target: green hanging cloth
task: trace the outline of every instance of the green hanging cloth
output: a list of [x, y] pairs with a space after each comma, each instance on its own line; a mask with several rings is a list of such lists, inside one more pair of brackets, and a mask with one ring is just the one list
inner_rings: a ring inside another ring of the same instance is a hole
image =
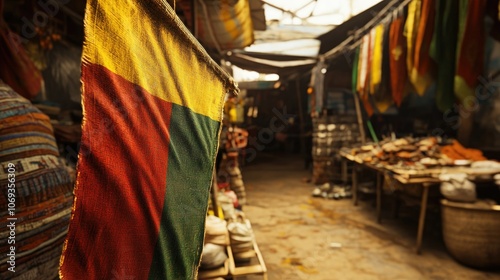
[[437, 79], [436, 96], [436, 102], [438, 109], [444, 112], [452, 107], [454, 100], [454, 79], [456, 55], [456, 51], [458, 27], [458, 19], [459, 3], [455, 0], [443, 0], [441, 1], [436, 1], [436, 12], [434, 34], [431, 42], [430, 51], [431, 56], [438, 66], [436, 78]]
[[354, 57], [352, 65], [352, 90], [353, 94], [358, 94], [357, 91], [358, 76], [359, 60], [359, 56], [360, 48], [358, 45], [354, 51]]
[[463, 26], [462, 40], [460, 40], [457, 55], [457, 63], [454, 87], [456, 96], [460, 102], [470, 107], [470, 102], [467, 102], [466, 98], [474, 98], [474, 89], [477, 84], [479, 76], [483, 73], [485, 40], [486, 40], [484, 28], [484, 20], [486, 0], [474, 0], [468, 2], [465, 18], [460, 18], [460, 26]]

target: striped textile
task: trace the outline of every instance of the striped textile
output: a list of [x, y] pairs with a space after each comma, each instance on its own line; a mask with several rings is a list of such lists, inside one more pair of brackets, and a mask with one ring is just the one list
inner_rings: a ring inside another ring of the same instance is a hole
[[[7, 253], [11, 251], [10, 246], [15, 245], [4, 242], [0, 244], [0, 279], [54, 279], [58, 274], [57, 264], [59, 260], [64, 239], [69, 223], [73, 198], [72, 194], [73, 186], [73, 181], [64, 163], [60, 157], [49, 118], [42, 113], [25, 98], [21, 96], [10, 87], [0, 81], [0, 184], [3, 188], [0, 197], [0, 216], [16, 218], [16, 237], [15, 241], [16, 253], [15, 274], [8, 270], [9, 266]], [[15, 164], [15, 212], [11, 214], [8, 210], [8, 194], [7, 190], [9, 175], [9, 167]], [[0, 223], [0, 239], [6, 240], [11, 234], [8, 226], [12, 220], [2, 219]]]
[[84, 119], [73, 215], [61, 260], [60, 275], [62, 279], [98, 279], [196, 279], [203, 244], [204, 227], [225, 94], [236, 89], [233, 81], [208, 55], [180, 21], [166, 1], [154, 0], [143, 1], [131, 0], [88, 0], [84, 22], [85, 30], [82, 71]]
[[0, 81], [0, 148], [0, 162], [8, 162], [17, 159], [40, 155], [51, 155], [58, 156], [59, 154], [53, 132], [49, 117], [40, 111], [28, 100], [17, 93], [10, 87], [4, 83]]

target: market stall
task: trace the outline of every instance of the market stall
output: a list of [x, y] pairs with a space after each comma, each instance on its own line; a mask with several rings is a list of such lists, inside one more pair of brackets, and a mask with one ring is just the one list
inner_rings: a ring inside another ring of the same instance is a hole
[[[449, 182], [454, 175], [461, 174], [466, 174], [471, 181], [493, 182], [495, 174], [500, 173], [500, 164], [493, 161], [487, 161], [479, 150], [466, 149], [456, 141], [451, 141], [451, 144], [439, 143], [434, 137], [420, 139], [406, 138], [391, 141], [387, 140], [377, 144], [369, 144], [353, 148], [343, 148], [339, 155], [356, 166], [352, 174], [354, 205], [358, 203], [358, 169], [367, 168], [375, 171], [377, 179], [376, 184], [376, 203], [377, 219], [380, 223], [382, 217], [381, 213], [382, 205], [383, 189], [386, 184], [394, 192], [399, 186], [399, 190], [404, 191], [408, 189], [410, 185], [416, 185], [420, 190], [420, 211], [416, 245], [417, 253], [421, 250], [423, 232], [425, 225], [425, 218], [430, 188], [439, 187], [442, 183]], [[476, 199], [475, 190], [469, 189], [471, 197], [465, 200], [473, 201]]]
[[[382, 207], [392, 203], [396, 214], [399, 203], [399, 194], [410, 192], [420, 208], [416, 241], [416, 251], [421, 252], [427, 210], [436, 200], [443, 209], [456, 202], [471, 206], [481, 202], [493, 206], [500, 203], [495, 178], [500, 172], [499, 165], [498, 129], [491, 128], [498, 122], [490, 107], [499, 101], [498, 74], [500, 67], [498, 60], [498, 49], [500, 45], [498, 10], [498, 1], [466, 1], [460, 5], [455, 1], [438, 1], [394, 0], [381, 3], [370, 20], [348, 32], [342, 40], [323, 48], [316, 67], [321, 71], [312, 71], [310, 105], [312, 118], [319, 124], [321, 119], [342, 116], [327, 106], [336, 100], [328, 94], [335, 88], [342, 87], [355, 99], [353, 108], [361, 132], [357, 143], [346, 143], [336, 152], [331, 142], [321, 147], [324, 151], [332, 150], [328, 160], [341, 156], [341, 172], [331, 172], [333, 165], [323, 167], [323, 173], [332, 174], [325, 180], [331, 184], [316, 184], [313, 196], [335, 197], [337, 193], [351, 187], [355, 206], [366, 189], [374, 195], [378, 222], [382, 219]], [[329, 140], [318, 133], [316, 143]], [[390, 201], [385, 199], [385, 194], [394, 194]], [[448, 219], [443, 217], [443, 227], [447, 228]], [[490, 116], [490, 125], [486, 125], [486, 116]], [[315, 131], [320, 131], [318, 124]]]

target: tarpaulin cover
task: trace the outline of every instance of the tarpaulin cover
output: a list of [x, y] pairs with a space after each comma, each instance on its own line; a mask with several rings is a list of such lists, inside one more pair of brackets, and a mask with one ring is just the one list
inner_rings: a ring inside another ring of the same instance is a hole
[[85, 34], [82, 63], [83, 100], [84, 117], [73, 213], [69, 231], [61, 260], [60, 275], [62, 279], [195, 279], [203, 245], [204, 227], [225, 93], [236, 89], [232, 79], [213, 61], [180, 21], [166, 1], [154, 0], [143, 1], [131, 0], [88, 0], [84, 22]]

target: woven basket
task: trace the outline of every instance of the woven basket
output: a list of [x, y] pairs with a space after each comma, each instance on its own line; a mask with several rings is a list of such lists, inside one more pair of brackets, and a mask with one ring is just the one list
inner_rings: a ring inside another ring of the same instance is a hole
[[484, 269], [496, 268], [500, 268], [500, 206], [493, 206], [465, 203], [452, 202], [445, 199], [441, 200], [442, 212], [442, 220], [443, 236], [445, 244], [449, 252], [455, 259], [464, 264], [472, 267]]

